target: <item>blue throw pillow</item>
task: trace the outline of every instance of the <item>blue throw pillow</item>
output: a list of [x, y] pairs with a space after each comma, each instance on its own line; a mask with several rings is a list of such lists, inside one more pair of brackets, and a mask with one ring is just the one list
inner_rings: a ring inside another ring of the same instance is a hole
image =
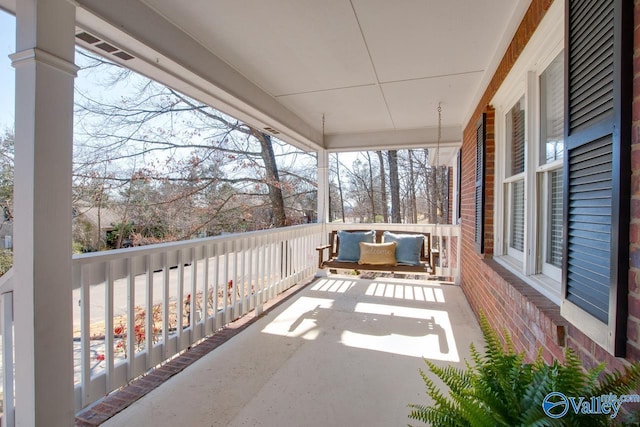
[[359, 242], [374, 243], [375, 241], [375, 230], [364, 232], [349, 232], [340, 230], [338, 233], [339, 245], [337, 261], [358, 262], [360, 258], [360, 249]]
[[383, 242], [397, 242], [396, 253], [396, 260], [399, 265], [411, 265], [416, 266], [421, 264], [420, 259], [421, 248], [424, 243], [424, 235], [402, 234], [397, 234], [385, 231], [383, 234]]

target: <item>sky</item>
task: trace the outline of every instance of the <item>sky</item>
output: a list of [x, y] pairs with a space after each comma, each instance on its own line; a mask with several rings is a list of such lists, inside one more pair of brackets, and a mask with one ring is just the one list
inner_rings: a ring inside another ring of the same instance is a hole
[[5, 12], [0, 10], [0, 135], [6, 128], [13, 129], [14, 125], [15, 91], [14, 87], [15, 83], [15, 74], [8, 55], [15, 53], [15, 18]]

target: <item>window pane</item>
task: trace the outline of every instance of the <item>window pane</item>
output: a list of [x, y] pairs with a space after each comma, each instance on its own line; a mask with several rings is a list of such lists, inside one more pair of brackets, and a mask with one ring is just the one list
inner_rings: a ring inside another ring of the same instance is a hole
[[510, 226], [511, 230], [510, 237], [510, 247], [521, 252], [524, 250], [524, 180], [520, 180], [512, 183], [511, 202], [511, 219]]
[[541, 164], [549, 163], [562, 158], [564, 146], [563, 140], [564, 132], [564, 86], [563, 63], [563, 55], [561, 52], [543, 73], [540, 78], [541, 102]]
[[506, 117], [506, 126], [508, 142], [511, 154], [511, 172], [510, 176], [524, 172], [525, 164], [525, 118], [524, 95], [514, 106], [509, 112]]
[[562, 170], [557, 170], [550, 173], [549, 179], [550, 183], [549, 196], [549, 223], [547, 241], [548, 246], [546, 262], [560, 268], [562, 267], [562, 255], [563, 237], [562, 233], [563, 217], [563, 205], [562, 174]]

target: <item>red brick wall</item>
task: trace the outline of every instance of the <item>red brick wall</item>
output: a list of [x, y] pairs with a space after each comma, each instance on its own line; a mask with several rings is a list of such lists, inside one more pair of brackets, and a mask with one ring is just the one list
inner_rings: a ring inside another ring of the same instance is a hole
[[630, 359], [640, 360], [640, 0], [634, 0], [634, 60], [633, 71], [634, 69], [632, 120], [632, 161], [631, 205], [630, 246], [629, 298], [628, 337], [627, 353]]
[[[494, 76], [463, 133], [461, 194], [462, 240], [461, 256], [462, 262], [461, 284], [470, 304], [476, 313], [483, 311], [496, 331], [508, 330], [517, 349], [525, 352], [531, 359], [536, 356], [538, 348], [542, 347], [545, 360], [549, 362], [554, 358], [562, 358], [564, 344], [577, 351], [586, 367], [591, 367], [601, 362], [606, 362], [609, 369], [620, 369], [624, 362], [611, 356], [561, 317], [557, 306], [491, 259], [493, 253], [494, 177], [495, 152], [494, 135], [494, 111], [488, 104], [505, 78], [553, 1], [549, 0], [533, 0]], [[627, 359], [640, 360], [640, 0], [634, 0], [635, 35], [632, 171], [632, 207], [629, 309]], [[483, 112], [487, 114], [485, 241], [485, 255], [475, 253], [473, 240], [475, 207], [474, 203], [475, 135], [476, 124]]]

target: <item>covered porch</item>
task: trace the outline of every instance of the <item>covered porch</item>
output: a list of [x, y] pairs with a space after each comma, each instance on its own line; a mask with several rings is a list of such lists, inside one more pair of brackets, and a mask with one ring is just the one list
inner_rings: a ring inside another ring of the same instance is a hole
[[[130, 416], [148, 418], [144, 402], [165, 407], [154, 395], [166, 389], [170, 400], [189, 394], [178, 391], [173, 382], [178, 381], [187, 389], [198, 388], [203, 376], [212, 378], [204, 382], [219, 389], [206, 390], [171, 410], [193, 406], [203, 409], [213, 396], [230, 394], [235, 406], [227, 409], [228, 399], [213, 399], [222, 413], [215, 416], [217, 421], [206, 420], [211, 412], [189, 411], [183, 416], [195, 418], [187, 425], [208, 425], [209, 421], [226, 425], [234, 411], [249, 410], [256, 403], [244, 399], [271, 385], [279, 371], [282, 376], [291, 368], [301, 371], [288, 379], [289, 383], [309, 390], [299, 396], [315, 397], [313, 401], [300, 402], [299, 410], [319, 399], [334, 399], [337, 394], [320, 392], [308, 379], [302, 380], [300, 374], [318, 375], [330, 382], [341, 382], [345, 393], [355, 393], [349, 375], [360, 377], [363, 394], [346, 399], [331, 415], [346, 422], [353, 417], [372, 416], [374, 420], [393, 408], [393, 417], [407, 418], [406, 404], [424, 400], [424, 389], [417, 370], [424, 367], [423, 358], [463, 366], [471, 342], [482, 345], [477, 322], [459, 285], [460, 226], [421, 224], [332, 224], [304, 225], [72, 256], [72, 275], [74, 412], [78, 426], [99, 425], [122, 411], [123, 425], [131, 425]], [[317, 249], [332, 230], [352, 230], [364, 227], [395, 231], [417, 231], [431, 235], [432, 249], [438, 248], [439, 260], [430, 274], [403, 274], [318, 270]], [[19, 383], [13, 372], [21, 363], [14, 342], [16, 332], [14, 316], [16, 281], [14, 270], [1, 278], [4, 422], [12, 426], [12, 415], [19, 406]], [[348, 404], [360, 402], [372, 390], [371, 399], [385, 401], [375, 405], [381, 412], [350, 410]], [[310, 350], [321, 358], [299, 359]], [[259, 422], [269, 425], [277, 420], [264, 416]], [[215, 367], [197, 368], [208, 359]], [[286, 416], [289, 410], [284, 410], [273, 415]], [[289, 366], [294, 359], [299, 365]]]
[[[449, 278], [451, 285], [423, 279], [409, 283], [395, 280], [318, 278], [315, 248], [325, 242], [330, 231], [364, 226], [328, 223], [328, 157], [331, 152], [415, 148], [436, 150], [433, 160], [456, 171], [462, 133], [531, 1], [462, 2], [452, 7], [445, 1], [432, 11], [418, 7], [401, 10], [387, 2], [338, 1], [326, 6], [284, 1], [257, 11], [236, 2], [194, 3], [191, 8], [171, 1], [45, 1], [0, 0], [0, 6], [17, 16], [16, 85], [15, 271], [2, 280], [4, 393], [5, 424], [66, 426], [106, 395], [190, 349], [244, 315], [257, 317], [255, 324], [184, 371], [109, 422], [133, 425], [138, 405], [148, 422], [147, 405], [169, 408], [183, 425], [180, 405], [163, 402], [162, 392], [195, 375], [195, 387], [217, 385], [222, 389], [200, 389], [199, 397], [223, 396], [216, 404], [237, 405], [223, 422], [241, 425], [272, 406], [274, 394], [283, 405], [265, 425], [298, 415], [306, 420], [312, 407], [319, 411], [318, 426], [338, 419], [358, 425], [383, 416], [370, 410], [352, 410], [355, 406], [398, 409], [383, 420], [405, 423], [407, 404], [425, 397], [417, 372], [424, 356], [447, 363], [462, 363], [471, 341], [478, 341], [478, 327], [458, 285], [461, 278], [461, 204], [454, 206], [453, 224], [384, 224], [384, 229], [429, 232], [440, 254], [435, 276]], [[71, 190], [73, 115], [74, 47], [78, 44], [99, 53], [113, 51], [113, 60], [187, 94], [284, 141], [317, 154], [317, 224], [71, 257]], [[290, 288], [309, 283], [300, 293], [261, 317], [268, 302]], [[260, 367], [235, 355], [250, 357], [273, 353], [273, 365]], [[214, 423], [217, 416], [188, 411], [195, 423]], [[209, 382], [201, 378], [207, 362], [218, 366]], [[451, 200], [462, 191], [460, 178], [453, 179]], [[307, 398], [307, 407], [290, 404], [289, 397]], [[444, 122], [438, 123], [437, 105], [444, 108]], [[136, 321], [139, 310], [147, 314], [139, 325]], [[380, 381], [373, 384], [367, 374], [373, 372]], [[360, 392], [373, 391], [368, 401]], [[340, 388], [342, 380], [355, 388]], [[100, 332], [91, 328], [102, 321]], [[419, 18], [407, 26], [406, 18]], [[262, 23], [273, 23], [266, 32]]]

